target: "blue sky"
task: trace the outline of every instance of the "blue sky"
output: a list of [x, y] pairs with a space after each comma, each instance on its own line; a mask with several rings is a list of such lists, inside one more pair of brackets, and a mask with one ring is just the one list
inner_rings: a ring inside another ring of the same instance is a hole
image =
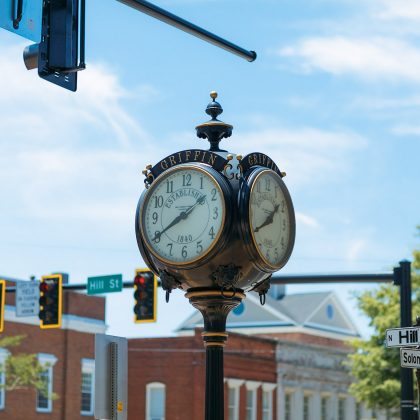
[[[19, 278], [59, 271], [69, 272], [72, 283], [85, 282], [88, 276], [122, 273], [127, 281], [133, 277], [134, 268], [144, 266], [137, 249], [134, 231], [134, 213], [143, 185], [141, 169], [174, 151], [194, 147], [207, 147], [204, 141], [195, 137], [195, 125], [208, 119], [204, 111], [211, 90], [216, 90], [225, 111], [220, 118], [234, 126], [233, 136], [222, 143], [230, 151], [242, 154], [258, 150], [269, 155], [287, 175], [285, 179], [293, 199], [297, 216], [297, 236], [294, 252], [283, 273], [388, 272], [400, 259], [411, 258], [412, 249], [419, 246], [414, 227], [420, 223], [420, 2], [404, 0], [316, 0], [312, 1], [184, 0], [160, 1], [154, 3], [243, 47], [257, 52], [258, 58], [253, 64], [131, 9], [114, 0], [89, 1], [87, 7], [87, 70], [79, 74], [78, 93], [68, 92], [39, 79], [35, 71], [27, 72], [21, 59], [23, 48], [30, 42], [0, 28], [0, 238], [0, 274]], [[132, 292], [128, 291], [108, 298], [107, 320], [112, 334], [134, 336], [167, 334], [193, 310], [178, 290], [167, 305], [160, 298], [157, 324], [144, 326], [132, 324]], [[335, 289], [363, 332], [368, 322], [357, 314], [349, 292], [371, 286], [288, 286], [288, 292]]]

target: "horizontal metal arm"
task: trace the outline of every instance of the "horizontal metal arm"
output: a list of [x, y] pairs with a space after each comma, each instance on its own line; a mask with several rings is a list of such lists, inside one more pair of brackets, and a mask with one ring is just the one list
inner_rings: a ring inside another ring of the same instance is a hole
[[365, 283], [394, 282], [394, 273], [380, 273], [378, 274], [346, 274], [314, 275], [309, 274], [307, 275], [273, 275], [270, 280], [270, 284], [290, 284], [313, 283], [343, 283], [352, 282], [359, 283], [357, 282]]
[[155, 5], [144, 0], [117, 0], [120, 2], [137, 10], [162, 21], [219, 47], [224, 49], [245, 59], [250, 62], [254, 61], [258, 55], [253, 51], [248, 51], [208, 31], [165, 10]]

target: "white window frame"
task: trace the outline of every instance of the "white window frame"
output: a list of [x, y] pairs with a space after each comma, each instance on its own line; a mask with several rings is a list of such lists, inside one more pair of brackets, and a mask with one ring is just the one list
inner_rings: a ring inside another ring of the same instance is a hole
[[39, 393], [37, 393], [36, 400], [36, 412], [45, 413], [49, 413], [53, 411], [53, 405], [51, 396], [53, 392], [53, 367], [57, 361], [57, 357], [51, 354], [39, 353], [38, 356], [38, 361], [40, 365], [45, 366], [45, 370], [48, 375], [48, 394], [47, 398], [48, 406], [45, 408], [38, 406], [38, 397]]
[[320, 416], [321, 420], [322, 420], [322, 400], [325, 399], [326, 399], [327, 402], [326, 407], [326, 419], [330, 419], [331, 415], [331, 411], [332, 411], [331, 407], [332, 401], [332, 396], [331, 394], [323, 393], [321, 394], [320, 405], [320, 410], [321, 408]]
[[286, 405], [286, 398], [288, 397], [290, 398], [289, 403], [290, 401], [290, 415], [289, 419], [292, 420], [293, 420], [294, 410], [294, 405], [295, 391], [297, 390], [290, 388], [286, 388], [284, 391], [284, 399], [283, 403], [284, 407], [284, 419], [286, 420], [287, 418]]
[[[90, 359], [82, 358], [81, 361], [81, 367], [82, 379], [81, 388], [83, 383], [83, 374], [90, 374], [92, 378], [90, 393], [91, 397], [91, 409], [87, 411], [81, 409], [80, 414], [84, 416], [91, 416], [94, 414], [95, 388], [95, 359]], [[81, 393], [82, 395], [82, 388]]]
[[151, 382], [146, 385], [146, 420], [151, 420], [150, 406], [151, 398], [151, 394], [154, 389], [163, 389], [164, 393], [164, 404], [163, 411], [164, 415], [162, 419], [163, 420], [165, 420], [166, 408], [166, 386], [164, 383], [158, 382]]
[[303, 419], [305, 420], [305, 406], [304, 402], [307, 397], [308, 399], [308, 415], [307, 420], [311, 420], [313, 411], [313, 400], [314, 394], [311, 392], [307, 392], [306, 390], [303, 395], [303, 400], [302, 411]]
[[1, 368], [0, 377], [0, 385], [2, 385], [0, 388], [0, 410], [4, 410], [5, 408], [5, 402], [6, 394], [4, 386], [6, 381], [6, 376], [4, 368], [5, 368], [5, 362], [10, 353], [7, 349], [1, 348], [0, 349], [0, 363], [2, 370]]
[[[228, 389], [228, 420], [239, 420], [239, 413], [240, 395], [240, 391], [239, 393], [240, 388], [244, 383], [246, 381], [239, 379], [227, 379]], [[232, 392], [234, 396], [233, 414], [233, 418], [230, 417], [230, 407], [231, 409], [230, 400], [230, 396]]]
[[[248, 411], [250, 407], [251, 409], [251, 420], [256, 420], [257, 418], [257, 389], [261, 386], [261, 382], [253, 381], [246, 381], [245, 384], [246, 389], [247, 393], [246, 398], [246, 415], [248, 415]], [[248, 392], [252, 392], [252, 403], [251, 407], [248, 406]]]
[[263, 402], [264, 402], [264, 394], [268, 395], [268, 418], [269, 420], [273, 420], [273, 392], [276, 387], [276, 384], [263, 383], [262, 388], [262, 397], [261, 410], [262, 418], [264, 418], [264, 412], [265, 410]]
[[[349, 418], [347, 411], [347, 395], [339, 394], [337, 400], [337, 419], [342, 420], [345, 420]], [[340, 401], [343, 401], [343, 409], [344, 418], [342, 419], [340, 419], [339, 415], [340, 413]]]

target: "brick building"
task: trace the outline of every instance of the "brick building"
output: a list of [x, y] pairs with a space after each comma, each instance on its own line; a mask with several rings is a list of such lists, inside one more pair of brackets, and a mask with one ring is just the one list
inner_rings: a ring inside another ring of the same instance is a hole
[[[101, 297], [93, 297], [78, 293], [66, 291], [63, 295], [63, 316], [61, 329], [40, 330], [38, 317], [17, 318], [15, 313], [14, 298], [14, 293], [6, 293], [5, 320], [4, 331], [1, 336], [22, 335], [26, 337], [19, 348], [14, 348], [13, 353], [36, 353], [40, 362], [45, 365], [46, 369], [43, 375], [49, 386], [50, 390], [58, 395], [58, 399], [53, 399], [39, 395], [33, 390], [0, 391], [0, 419], [15, 420], [73, 420], [93, 418], [94, 374], [94, 334], [99, 333], [105, 333], [105, 299]], [[0, 364], [7, 355], [4, 349], [0, 349]], [[5, 375], [1, 374], [0, 380], [3, 384]]]

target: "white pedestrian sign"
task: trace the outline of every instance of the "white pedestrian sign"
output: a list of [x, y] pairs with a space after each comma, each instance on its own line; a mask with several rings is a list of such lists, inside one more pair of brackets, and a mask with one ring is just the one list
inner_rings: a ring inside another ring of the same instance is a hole
[[412, 368], [420, 368], [420, 349], [411, 349], [401, 348], [400, 351], [400, 355], [401, 367]]
[[395, 328], [386, 330], [386, 347], [413, 347], [420, 346], [420, 327], [407, 327], [405, 328]]
[[39, 311], [39, 283], [35, 281], [26, 282], [20, 281], [16, 283], [16, 317], [25, 317], [34, 316], [38, 315]]

